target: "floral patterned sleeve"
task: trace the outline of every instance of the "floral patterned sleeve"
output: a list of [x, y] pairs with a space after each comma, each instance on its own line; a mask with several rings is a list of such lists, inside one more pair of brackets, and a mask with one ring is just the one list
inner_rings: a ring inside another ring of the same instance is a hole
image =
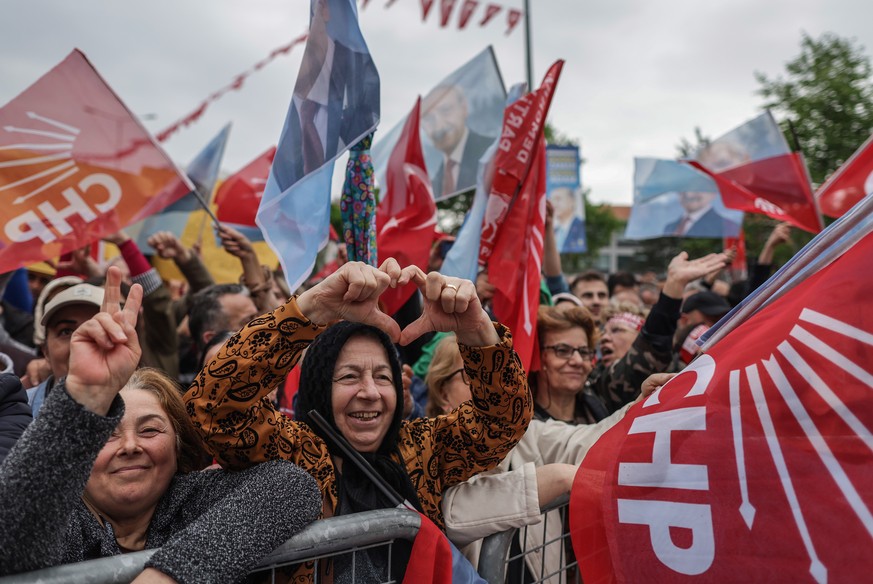
[[[511, 334], [505, 326], [497, 324], [496, 328], [501, 340], [499, 344], [483, 347], [459, 346], [465, 369], [471, 381], [472, 400], [463, 404], [447, 415], [413, 421], [407, 425], [402, 436], [401, 452], [414, 483], [419, 487], [419, 493], [438, 493], [479, 473], [496, 467], [523, 436], [533, 415], [533, 401], [526, 374], [519, 358], [512, 348]], [[419, 468], [412, 468], [411, 463], [417, 458]]]
[[226, 342], [214, 359], [203, 368], [184, 396], [187, 412], [201, 435], [209, 452], [226, 468], [241, 469], [266, 460], [281, 458], [297, 462], [301, 452], [313, 438], [311, 432], [276, 410], [267, 396], [284, 378], [287, 373], [299, 360], [302, 352], [324, 328], [311, 323], [298, 309], [296, 299], [292, 298], [285, 304], [271, 312], [256, 318]]

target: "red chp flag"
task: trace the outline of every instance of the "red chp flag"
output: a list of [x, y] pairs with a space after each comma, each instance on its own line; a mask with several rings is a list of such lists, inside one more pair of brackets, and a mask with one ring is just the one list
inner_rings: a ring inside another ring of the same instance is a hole
[[873, 135], [816, 191], [815, 196], [822, 213], [834, 218], [840, 217], [844, 214], [867, 194], [873, 192]]
[[276, 150], [274, 146], [256, 158], [235, 174], [224, 181], [215, 196], [216, 216], [223, 223], [237, 224], [252, 228], [257, 228], [255, 219]]
[[539, 299], [545, 214], [545, 143], [543, 127], [563, 64], [559, 59], [548, 71], [539, 89], [521, 98], [506, 108], [502, 129], [494, 164], [495, 172], [483, 222], [479, 261], [481, 265], [487, 265], [490, 283], [495, 286], [495, 295], [492, 302], [495, 316], [510, 328], [514, 337], [514, 346], [525, 367], [536, 366], [536, 316]]
[[724, 204], [727, 208], [766, 215], [780, 221], [786, 221], [797, 227], [813, 233], [819, 233], [824, 227], [814, 201], [803, 157], [798, 153], [790, 153], [749, 162], [720, 171], [710, 170], [697, 161], [684, 161], [711, 177], [716, 182]]
[[0, 273], [60, 255], [84, 246], [164, 208], [192, 190], [192, 186], [100, 76], [82, 53], [75, 49], [69, 56], [0, 110]]
[[[401, 266], [416, 265], [426, 272], [431, 247], [434, 241], [437, 217], [431, 184], [426, 170], [419, 132], [420, 103], [418, 99], [389, 158], [386, 174], [386, 192], [377, 209], [377, 247], [380, 258], [395, 257]], [[396, 313], [416, 290], [412, 285], [387, 290], [380, 297], [386, 313], [390, 315]]]
[[830, 264], [786, 292], [736, 328], [660, 390], [635, 407], [588, 452], [575, 479], [570, 504], [572, 539], [585, 584], [612, 582], [868, 582], [873, 566], [873, 537], [873, 301], [867, 267], [873, 254], [873, 234], [869, 233]]

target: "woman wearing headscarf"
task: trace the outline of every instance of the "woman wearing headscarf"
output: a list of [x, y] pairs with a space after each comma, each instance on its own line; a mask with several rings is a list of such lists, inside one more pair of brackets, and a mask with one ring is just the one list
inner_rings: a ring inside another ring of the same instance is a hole
[[[309, 411], [317, 411], [355, 450], [364, 455], [382, 479], [442, 528], [442, 491], [498, 464], [522, 436], [534, 410], [524, 370], [512, 347], [509, 330], [492, 322], [480, 305], [473, 283], [434, 272], [427, 275], [413, 265], [402, 270], [392, 258], [379, 269], [357, 262], [347, 263], [325, 280], [270, 313], [256, 318], [225, 344], [215, 359], [208, 363], [185, 395], [188, 411], [211, 452], [224, 467], [243, 468], [269, 459], [289, 459], [311, 472], [321, 484], [324, 517], [393, 506], [323, 432], [312, 424]], [[402, 371], [393, 341], [405, 345], [429, 331], [455, 331], [474, 398], [445, 416], [402, 421]], [[416, 285], [422, 292], [424, 309], [421, 317], [401, 331], [397, 323], [378, 309], [378, 297], [388, 286]], [[284, 377], [304, 351], [297, 410], [301, 414], [296, 422], [280, 413], [264, 398]], [[383, 559], [373, 557], [376, 570]]]

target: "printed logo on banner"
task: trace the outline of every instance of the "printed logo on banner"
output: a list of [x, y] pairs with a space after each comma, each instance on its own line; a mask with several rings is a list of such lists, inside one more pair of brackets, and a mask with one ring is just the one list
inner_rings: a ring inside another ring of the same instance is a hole
[[[51, 243], [59, 237], [73, 232], [70, 219], [77, 216], [86, 222], [94, 221], [99, 213], [105, 213], [115, 208], [121, 200], [122, 190], [117, 180], [109, 174], [93, 172], [82, 176], [72, 154], [75, 141], [81, 132], [80, 128], [28, 110], [21, 126], [8, 125], [3, 127], [3, 132], [23, 141], [0, 146], [0, 168], [6, 169], [4, 174], [13, 179], [0, 187], [0, 192], [15, 189], [19, 194], [10, 202], [17, 214], [4, 224], [4, 233], [11, 242], [23, 242], [38, 238], [45, 243]], [[66, 184], [71, 184], [61, 191], [66, 207], [45, 200], [35, 205], [34, 201], [45, 198], [50, 189], [60, 189]], [[2, 152], [10, 154], [9, 160]]]
[[834, 262], [746, 321], [606, 433], [587, 455], [576, 478], [571, 505], [574, 544], [586, 582], [813, 581], [818, 583], [860, 581], [873, 570], [873, 556], [858, 551], [873, 546], [873, 444], [871, 394], [873, 387], [873, 320], [868, 316], [869, 298], [856, 272], [873, 253], [873, 236], [869, 236]]
[[74, 50], [62, 61], [0, 109], [0, 273], [83, 247], [148, 216], [174, 202], [192, 190], [192, 186], [100, 76], [81, 52]]
[[[662, 564], [680, 574], [699, 575], [711, 568], [717, 551], [713, 514], [738, 514], [747, 532], [776, 529], [796, 532], [809, 563], [809, 573], [816, 582], [827, 582], [827, 572], [811, 533], [821, 503], [798, 492], [798, 475], [808, 474], [810, 465], [797, 454], [816, 455], [837, 489], [829, 490], [828, 497], [840, 497], [873, 540], [873, 516], [844, 467], [854, 464], [839, 444], [823, 435], [814, 420], [820, 416], [822, 404], [828, 406], [859, 442], [873, 448], [873, 436], [842, 396], [841, 387], [825, 380], [835, 378], [834, 369], [856, 378], [873, 388], [873, 377], [861, 364], [869, 362], [872, 352], [860, 364], [852, 359], [857, 342], [873, 348], [873, 334], [812, 309], [804, 309], [787, 337], [778, 344], [774, 355], [729, 371], [730, 432], [720, 464], [734, 463], [736, 474], [736, 501], [723, 507], [715, 502], [694, 502], [694, 497], [669, 497], [667, 493], [709, 491], [714, 460], [702, 457], [697, 461], [674, 462], [671, 454], [680, 444], [689, 450], [694, 446], [690, 433], [716, 429], [707, 427], [707, 407], [695, 399], [709, 390], [719, 363], [707, 354], [697, 359], [686, 372], [668, 386], [673, 396], [684, 393], [685, 406], [641, 415], [634, 420], [629, 431], [629, 441], [651, 442], [651, 462], [618, 462], [618, 482], [619, 486], [651, 489], [651, 499], [617, 499], [618, 520], [621, 524], [646, 526], [653, 551]], [[755, 499], [773, 495], [762, 490], [774, 488], [789, 506], [779, 514], [786, 524], [755, 525], [769, 521], [756, 515]], [[747, 444], [755, 443], [754, 450], [766, 450], [767, 459], [747, 457]], [[660, 404], [659, 393], [646, 400], [644, 409]], [[821, 362], [803, 357], [804, 348], [823, 357]], [[776, 473], [762, 485], [759, 475]], [[688, 432], [678, 439], [678, 432]]]

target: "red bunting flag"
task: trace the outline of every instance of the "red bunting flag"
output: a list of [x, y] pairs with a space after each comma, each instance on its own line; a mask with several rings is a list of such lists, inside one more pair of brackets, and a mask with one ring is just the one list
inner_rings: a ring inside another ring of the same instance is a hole
[[860, 551], [873, 548], [873, 392], [873, 299], [868, 268], [873, 252], [869, 215], [859, 241], [828, 265], [813, 272], [728, 333], [668, 384], [634, 408], [590, 449], [576, 477], [571, 495], [570, 521], [573, 544], [585, 584], [620, 582], [863, 582], [873, 573], [873, 554]]
[[[431, 186], [426, 169], [420, 138], [420, 97], [405, 123], [400, 137], [391, 154], [387, 165], [385, 194], [377, 209], [377, 248], [381, 258], [395, 257], [401, 266], [415, 265], [426, 272], [431, 247], [435, 237], [437, 214]], [[415, 291], [415, 286], [407, 286], [386, 290], [380, 297], [387, 315], [393, 314], [402, 307]]]
[[267, 179], [277, 147], [272, 147], [222, 183], [215, 196], [215, 203], [217, 207], [216, 216], [223, 223], [228, 223], [256, 229], [255, 217], [262, 198]]
[[522, 14], [521, 10], [513, 9], [509, 9], [507, 15], [507, 25], [508, 27], [505, 34], [508, 35], [512, 32], [519, 22]]
[[495, 4], [489, 3], [486, 8], [486, 11], [482, 19], [479, 24], [480, 26], [484, 26], [490, 21], [502, 10], [502, 6]]
[[840, 217], [865, 196], [873, 191], [873, 135], [817, 190], [815, 196], [822, 213], [834, 218]]
[[478, 6], [479, 2], [478, 0], [465, 0], [460, 10], [458, 26], [461, 30], [465, 29], [473, 13]]
[[429, 13], [435, 1], [436, 0], [421, 0], [422, 16], [422, 21], [426, 21]]
[[510, 327], [514, 336], [514, 347], [527, 370], [538, 367], [535, 332], [542, 258], [545, 215], [545, 143], [543, 127], [563, 64], [560, 59], [549, 69], [539, 89], [526, 95], [506, 108], [494, 164], [495, 172], [483, 222], [479, 259], [480, 265], [487, 265], [490, 283], [496, 288], [493, 302], [495, 316]]
[[441, 12], [440, 27], [446, 27], [451, 16], [453, 10], [457, 0], [440, 0], [440, 8]]
[[800, 153], [791, 153], [749, 162], [715, 172], [703, 166], [700, 162], [688, 160], [683, 161], [710, 176], [717, 183], [724, 205], [728, 208], [762, 214], [781, 221], [786, 221], [799, 228], [815, 233], [822, 231], [823, 223], [815, 205], [804, 161]]
[[82, 53], [75, 49], [69, 56], [0, 110], [0, 193], [3, 203], [0, 215], [0, 273], [75, 250], [157, 212], [191, 191], [193, 187], [101, 77]]

